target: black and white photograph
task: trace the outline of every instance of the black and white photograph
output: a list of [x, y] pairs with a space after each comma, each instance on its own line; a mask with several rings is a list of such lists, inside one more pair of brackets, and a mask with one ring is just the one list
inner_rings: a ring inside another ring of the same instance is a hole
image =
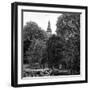
[[86, 58], [87, 60], [86, 51], [86, 36], [87, 32], [86, 19], [86, 12], [87, 8], [82, 6], [83, 7], [76, 6], [76, 7], [59, 5], [54, 6], [56, 5], [40, 4], [42, 5], [36, 4], [25, 4], [15, 3], [12, 8], [17, 7], [13, 12], [19, 12], [15, 14], [17, 18], [14, 17], [13, 22], [15, 22], [16, 26], [17, 33], [14, 34], [18, 37], [15, 37], [18, 42], [16, 47], [17, 48], [19, 48], [15, 52], [17, 58], [15, 69], [17, 73], [16, 76], [17, 81], [16, 81], [19, 86], [19, 84], [24, 85], [29, 85], [37, 83], [44, 83], [48, 85], [48, 83], [53, 83], [57, 82], [57, 84], [67, 82], [65, 83], [76, 82], [87, 82], [87, 72], [86, 65], [87, 63]]
[[23, 70], [22, 71], [22, 77], [39, 77], [48, 76], [73, 75], [79, 75], [80, 73], [80, 13], [61, 13], [55, 14], [57, 13], [51, 13], [37, 12], [25, 11], [27, 12], [23, 12], [23, 31], [22, 29], [23, 36], [22, 34], [23, 40], [22, 38], [23, 48], [22, 52], [23, 54], [23, 61], [22, 66]]

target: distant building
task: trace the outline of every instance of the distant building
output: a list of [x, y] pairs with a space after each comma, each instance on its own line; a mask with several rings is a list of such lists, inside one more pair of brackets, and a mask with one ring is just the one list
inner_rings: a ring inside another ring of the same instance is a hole
[[51, 36], [52, 33], [50, 21], [48, 21], [47, 33], [49, 37], [50, 36]]

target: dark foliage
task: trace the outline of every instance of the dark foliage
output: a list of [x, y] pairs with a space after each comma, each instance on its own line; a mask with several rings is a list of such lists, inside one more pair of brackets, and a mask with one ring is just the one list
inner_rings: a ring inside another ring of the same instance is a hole
[[[27, 24], [24, 28], [23, 31], [23, 38], [24, 46], [23, 44], [24, 48], [24, 52], [23, 50], [24, 54], [24, 63], [28, 63], [32, 61], [36, 61], [37, 59], [37, 62], [40, 57], [40, 60], [41, 60], [40, 56], [41, 58], [42, 50], [45, 46], [45, 42], [47, 38], [47, 36], [46, 32], [39, 27], [35, 22], [30, 22], [28, 23]], [[33, 57], [32, 58], [32, 59], [29, 58]]]
[[56, 66], [57, 68], [62, 61], [63, 56], [62, 52], [63, 52], [64, 41], [61, 41], [63, 40], [59, 37], [55, 35], [52, 35], [47, 42], [47, 47], [48, 59], [49, 67], [51, 68]]
[[56, 31], [58, 36], [62, 38], [65, 42], [65, 46], [64, 47], [65, 49], [63, 55], [64, 53], [65, 59], [67, 63], [66, 67], [69, 69], [71, 69], [71, 74], [76, 74], [78, 73], [79, 75], [80, 71], [80, 14], [76, 14], [64, 13], [65, 14], [61, 14], [63, 15], [59, 17], [56, 26], [57, 24], [57, 29]]

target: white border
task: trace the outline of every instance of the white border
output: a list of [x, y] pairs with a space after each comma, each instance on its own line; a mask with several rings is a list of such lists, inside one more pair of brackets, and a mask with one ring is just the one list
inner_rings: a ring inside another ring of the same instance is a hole
[[[44, 7], [27, 6], [18, 6], [18, 84], [26, 84], [39, 83], [54, 82], [59, 82], [70, 81], [74, 81], [85, 80], [85, 10], [81, 9], [62, 8], [58, 8]], [[81, 49], [80, 54], [81, 52], [80, 63], [80, 67], [81, 73], [80, 75], [76, 75], [62, 76], [54, 76], [46, 77], [42, 77], [36, 78], [38, 77], [28, 78], [28, 77], [24, 79], [21, 79], [21, 11], [22, 9], [33, 10], [44, 10], [57, 11], [72, 12], [78, 12], [82, 13], [80, 19], [81, 17], [80, 22], [81, 22], [80, 25], [81, 26], [80, 29], [80, 37], [81, 43], [80, 41], [81, 45]]]

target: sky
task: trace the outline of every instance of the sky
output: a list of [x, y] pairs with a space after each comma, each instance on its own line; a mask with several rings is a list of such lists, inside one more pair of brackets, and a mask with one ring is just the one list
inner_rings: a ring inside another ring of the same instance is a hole
[[37, 23], [39, 27], [40, 27], [46, 31], [47, 30], [48, 22], [49, 20], [50, 22], [53, 35], [54, 33], [55, 35], [56, 27], [56, 23], [59, 16], [63, 14], [59, 13], [55, 14], [57, 13], [46, 13], [32, 12], [24, 12], [23, 17], [23, 24], [26, 25], [26, 23], [32, 21]]

